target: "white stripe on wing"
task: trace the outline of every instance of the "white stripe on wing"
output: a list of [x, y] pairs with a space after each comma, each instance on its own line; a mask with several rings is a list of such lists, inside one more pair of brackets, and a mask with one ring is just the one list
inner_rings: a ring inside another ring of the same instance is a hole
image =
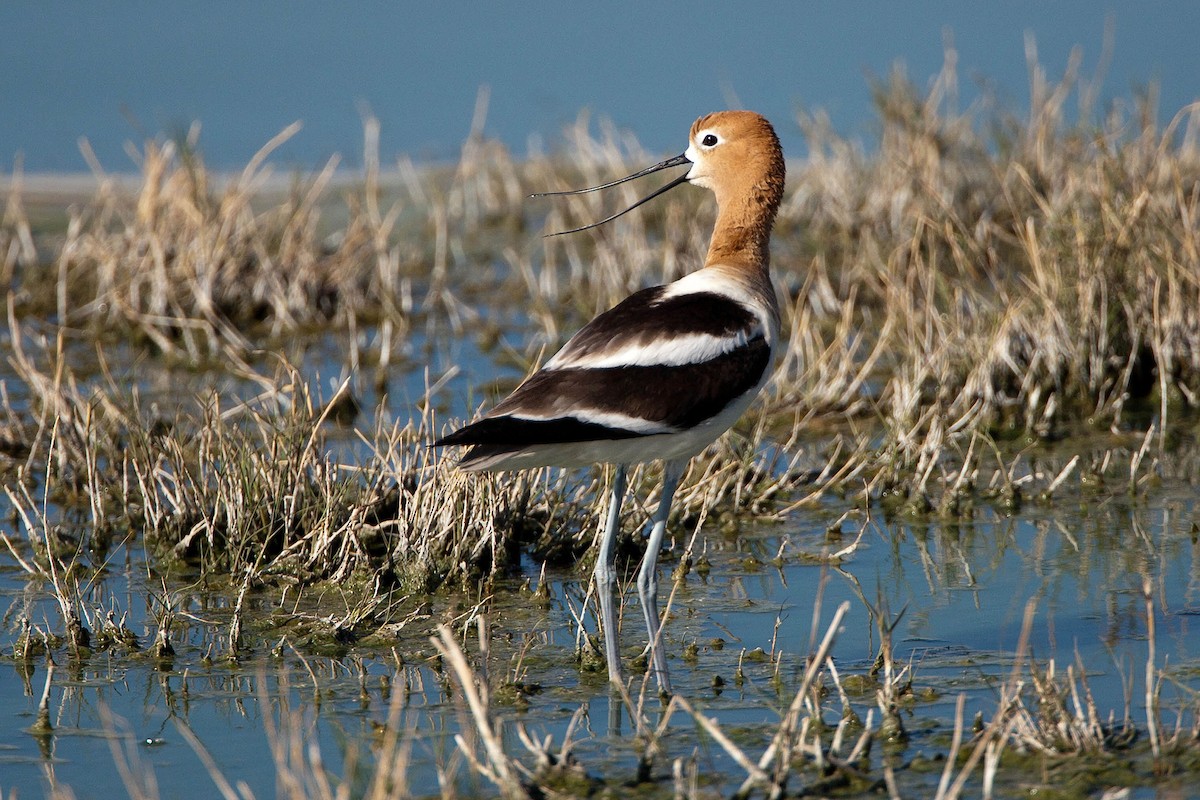
[[628, 431], [646, 435], [678, 432], [678, 428], [666, 424], [614, 411], [605, 411], [593, 408], [577, 407], [563, 413], [532, 413], [519, 410], [510, 412], [506, 415], [513, 419], [533, 421], [547, 421], [565, 418], [569, 418], [588, 423], [600, 425], [617, 430]]
[[746, 346], [750, 340], [761, 334], [761, 329], [757, 325], [752, 328], [739, 331], [730, 335], [717, 335], [702, 333], [689, 333], [671, 336], [666, 335], [645, 341], [635, 340], [620, 342], [615, 349], [577, 355], [568, 348], [563, 349], [544, 365], [546, 370], [573, 368], [598, 369], [631, 366], [683, 366], [703, 363], [719, 356]]

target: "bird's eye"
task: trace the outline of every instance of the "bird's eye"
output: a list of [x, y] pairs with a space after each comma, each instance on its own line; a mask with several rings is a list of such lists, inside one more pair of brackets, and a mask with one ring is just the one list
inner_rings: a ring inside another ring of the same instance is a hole
[[701, 143], [707, 147], [711, 147], [716, 145], [719, 141], [717, 136], [711, 133], [704, 136]]

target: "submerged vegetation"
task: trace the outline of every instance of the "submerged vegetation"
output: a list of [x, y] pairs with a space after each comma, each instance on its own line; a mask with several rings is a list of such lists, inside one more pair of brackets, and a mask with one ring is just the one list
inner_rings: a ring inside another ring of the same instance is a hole
[[[285, 130], [237, 176], [217, 177], [205, 168], [195, 139], [144, 144], [135, 183], [98, 172], [96, 195], [47, 222], [55, 203], [11, 176], [0, 234], [11, 355], [0, 401], [0, 467], [13, 531], [0, 533], [6, 560], [61, 612], [55, 625], [10, 610], [3, 651], [30, 674], [39, 661], [78, 663], [94, 653], [151, 654], [169, 671], [179, 628], [197, 624], [184, 598], [202, 587], [226, 598], [203, 655], [236, 666], [250, 651], [293, 646], [298, 655], [389, 653], [388, 686], [415, 680], [402, 651], [430, 659], [464, 711], [458, 754], [438, 765], [442, 792], [454, 794], [457, 757], [506, 797], [593, 795], [630, 776], [599, 776], [572, 755], [573, 719], [564, 742], [538, 741], [519, 724], [520, 758], [503, 742], [497, 705], [527, 703], [539, 677], [521, 666], [532, 641], [514, 646], [510, 670], [489, 673], [488, 608], [527, 559], [554, 569], [588, 557], [606, 473], [466, 476], [427, 447], [446, 423], [445, 375], [430, 375], [411, 415], [390, 420], [394, 375], [439, 340], [464, 339], [519, 378], [584, 321], [639, 287], [680, 277], [705, 248], [712, 211], [677, 193], [613, 226], [566, 238], [538, 239], [538, 232], [596, 218], [601, 200], [588, 195], [546, 207], [524, 199], [532, 191], [597, 183], [649, 160], [633, 139], [581, 118], [558, 155], [518, 159], [476, 131], [454, 167], [381, 166], [375, 122], [367, 121], [364, 174], [349, 179], [331, 163], [287, 188], [269, 177], [269, 153], [296, 130]], [[1152, 95], [1100, 112], [1073, 72], [1057, 84], [1033, 70], [1031, 107], [1023, 116], [985, 108], [955, 111], [955, 75], [948, 69], [923, 93], [899, 75], [878, 84], [879, 143], [869, 151], [834, 134], [820, 115], [801, 117], [809, 155], [792, 163], [772, 252], [789, 342], [764, 403], [691, 465], [678, 496], [677, 586], [707, 564], [701, 530], [722, 532], [836, 499], [826, 552], [803, 554], [836, 569], [858, 545], [840, 543], [840, 524], [886, 517], [968, 523], [982, 513], [1082, 496], [1135, 502], [1167, 481], [1193, 481], [1200, 367], [1200, 113], [1184, 108], [1160, 129]], [[1162, 693], [1169, 682], [1154, 653], [1152, 569], [1130, 569], [1142, 579], [1149, 652], [1143, 672], [1144, 719], [1095, 707], [1082, 663], [1063, 670], [1019, 648], [987, 719], [944, 721], [948, 750], [932, 765], [896, 756], [906, 735], [899, 711], [921, 701], [909, 666], [894, 660], [888, 633], [897, 621], [862, 597], [881, 633], [878, 662], [850, 675], [829, 658], [842, 608], [797, 664], [774, 650], [727, 654], [738, 675], [777, 683], [776, 727], [765, 737], [731, 735], [683, 695], [652, 716], [643, 685], [621, 700], [638, 736], [637, 780], [682, 797], [733, 791], [740, 795], [901, 793], [924, 769], [941, 775], [929, 796], [960, 797], [968, 781], [987, 796], [1017, 782], [1004, 769], [1098, 755], [1070, 797], [1195, 769], [1200, 721], [1186, 687], [1167, 693], [1179, 722], [1168, 727]], [[408, 692], [379, 692], [388, 709], [367, 776], [329, 768], [304, 740], [312, 720], [283, 708], [268, 724], [283, 797], [403, 796], [413, 744], [398, 722]], [[154, 641], [138, 641], [113, 603], [99, 610], [92, 598], [119, 547], [144, 551]], [[700, 771], [695, 755], [664, 758], [663, 736], [683, 717], [745, 773], [740, 787]], [[307, 382], [311, 353], [333, 338], [349, 376], [325, 399]], [[131, 795], [156, 796], [152, 781], [113, 745]], [[575, 614], [580, 667], [589, 668], [584, 591]], [[284, 620], [255, 618], [252, 598], [295, 611]], [[631, 527], [622, 546], [631, 553], [641, 544]], [[474, 374], [479, 392], [504, 388]], [[225, 797], [238, 792], [213, 768]], [[441, 617], [429, 607], [456, 596]]]

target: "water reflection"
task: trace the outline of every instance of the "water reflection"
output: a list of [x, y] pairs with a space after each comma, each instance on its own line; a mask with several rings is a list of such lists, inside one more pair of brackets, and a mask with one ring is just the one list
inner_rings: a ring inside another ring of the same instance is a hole
[[[1142, 582], [1149, 581], [1159, 662], [1182, 676], [1197, 663], [1190, 622], [1196, 612], [1200, 570], [1194, 488], [1196, 450], [1185, 445], [1161, 465], [1162, 481], [1149, 493], [1064, 488], [1049, 505], [1030, 500], [1015, 510], [981, 501], [970, 515], [946, 521], [856, 506], [854, 500], [827, 499], [771, 525], [709, 523], [696, 540], [691, 571], [677, 570], [689, 537], [680, 530], [662, 569], [675, 575], [665, 644], [682, 694], [753, 742], [768, 740], [800, 679], [805, 660], [840, 602], [851, 605], [833, 654], [844, 677], [869, 671], [881, 647], [880, 623], [897, 623], [892, 637], [899, 663], [911, 667], [914, 686], [931, 689], [930, 698], [911, 717], [947, 720], [957, 691], [968, 691], [967, 714], [994, 710], [997, 686], [1012, 667], [1028, 602], [1036, 603], [1029, 645], [1038, 662], [1080, 663], [1101, 711], [1140, 707], [1129, 686], [1147, 659], [1147, 605]], [[412, 741], [408, 779], [415, 793], [435, 793], [446, 773], [464, 774], [453, 737], [465, 729], [461, 699], [426, 639], [437, 622], [448, 622], [478, 652], [464, 621], [477, 606], [491, 619], [490, 675], [527, 685], [497, 711], [514, 741], [517, 722], [560, 741], [574, 722], [579, 760], [616, 775], [637, 775], [642, 754], [631, 741], [635, 729], [623, 701], [611, 695], [605, 677], [578, 669], [579, 621], [595, 633], [583, 571], [547, 569], [548, 602], [519, 586], [543, 581], [540, 565], [527, 558], [522, 576], [468, 596], [441, 595], [417, 609], [398, 597], [370, 645], [306, 638], [299, 623], [346, 613], [333, 593], [263, 587], [245, 596], [246, 646], [236, 662], [226, 658], [236, 599], [226, 587], [192, 584], [184, 573], [165, 581], [151, 570], [139, 538], [86, 540], [79, 557], [91, 578], [80, 589], [93, 633], [111, 619], [135, 631], [143, 649], [155, 640], [165, 602], [173, 608], [173, 658], [157, 659], [140, 650], [97, 647], [61, 661], [50, 688], [50, 726], [36, 729], [45, 668], [43, 651], [0, 672], [0, 712], [18, 721], [0, 731], [5, 786], [29, 795], [63, 785], [113, 793], [123, 788], [111, 744], [155, 774], [165, 793], [212, 784], [212, 776], [182, 730], [194, 733], [222, 774], [266, 797], [275, 787], [275, 754], [288, 736], [319, 745], [326, 764], [338, 766], [352, 749], [366, 765], [383, 731], [400, 730]], [[3, 651], [16, 652], [21, 635], [60, 631], [60, 611], [47, 584], [6, 559], [0, 566], [0, 596], [7, 601]], [[433, 374], [451, 374], [483, 353], [413, 343], [423, 355], [435, 353]], [[683, 718], [673, 722], [663, 758], [689, 757], [698, 739]], [[397, 415], [431, 378], [409, 375], [388, 394]], [[468, 378], [447, 380], [442, 397], [453, 414], [468, 411]], [[53, 535], [73, 551], [88, 520], [64, 515]], [[190, 384], [145, 374], [140, 380], [148, 396]], [[351, 462], [362, 445], [349, 428], [334, 443]], [[912, 724], [913, 749], [940, 735], [936, 725]], [[643, 643], [631, 625], [623, 657], [632, 663]], [[868, 696], [850, 698], [862, 714], [874, 706]], [[729, 766], [713, 752], [712, 775]], [[656, 725], [657, 698], [643, 699]], [[364, 386], [364, 407], [380, 401]]]

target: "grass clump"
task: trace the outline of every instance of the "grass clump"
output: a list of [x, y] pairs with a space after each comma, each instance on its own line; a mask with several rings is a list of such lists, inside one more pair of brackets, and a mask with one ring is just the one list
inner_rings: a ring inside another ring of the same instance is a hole
[[[1081, 419], [1098, 428], [1122, 428], [1153, 412], [1165, 423], [1196, 406], [1200, 383], [1197, 193], [1200, 167], [1195, 109], [1183, 109], [1161, 129], [1152, 94], [1102, 112], [1090, 104], [1095, 92], [1072, 65], [1056, 84], [1034, 69], [1030, 109], [1023, 115], [984, 106], [958, 112], [953, 59], [925, 92], [898, 73], [875, 87], [881, 127], [877, 150], [870, 152], [834, 134], [819, 115], [800, 117], [810, 158], [793, 166], [775, 240], [774, 270], [783, 290], [789, 345], [772, 388], [774, 424], [783, 410], [804, 428], [877, 420], [900, 468], [920, 467], [921, 453], [975, 433], [1057, 439]], [[619, 172], [648, 157], [632, 140], [604, 127], [596, 138], [583, 119], [567, 132], [568, 159], [533, 157], [522, 163], [475, 131], [454, 170], [380, 169], [375, 122], [367, 120], [365, 172], [347, 184], [331, 164], [281, 196], [268, 190], [267, 155], [295, 130], [281, 132], [238, 176], [222, 180], [206, 171], [192, 141], [177, 145], [148, 142], [139, 155], [140, 175], [131, 194], [107, 178], [59, 236], [34, 236], [15, 181], [0, 234], [21, 310], [48, 313], [90, 332], [137, 334], [157, 349], [198, 363], [221, 353], [242, 358], [288, 334], [322, 328], [353, 334], [363, 324], [381, 324], [370, 355], [385, 367], [410, 331], [425, 326], [477, 338], [490, 351], [501, 342], [504, 317], [525, 317], [514, 359], [525, 370], [590, 316], [640, 287], [689, 272], [708, 237], [712, 210], [686, 193], [608, 230], [536, 242], [529, 231], [595, 217], [597, 196], [580, 196], [545, 210], [524, 196]], [[1078, 119], [1070, 123], [1066, 109], [1073, 95], [1081, 98]], [[333, 185], [343, 186], [343, 209], [326, 199]]]
[[955, 75], [945, 71], [924, 94], [897, 75], [876, 89], [883, 124], [879, 150], [868, 157], [828, 132], [817, 117], [804, 121], [814, 156], [794, 184], [786, 218], [802, 228], [812, 270], [787, 367], [801, 381], [810, 365], [797, 359], [828, 351], [810, 342], [824, 315], [842, 343], [840, 381], [852, 394], [839, 404], [852, 409], [863, 386], [861, 365], [869, 366], [888, 440], [913, 467], [923, 448], [937, 450], [945, 439], [980, 432], [1003, 437], [1007, 430], [1043, 438], [1059, 437], [1081, 418], [1100, 428], [1129, 425], [1129, 408], [1157, 411], [1164, 424], [1175, 414], [1195, 407], [1200, 378], [1200, 329], [1195, 318], [1198, 258], [1195, 218], [1200, 166], [1195, 108], [1182, 109], [1165, 129], [1158, 128], [1152, 96], [1142, 97], [1131, 115], [1115, 108], [1099, 122], [1085, 105], [1079, 123], [1066, 123], [1066, 102], [1080, 84], [1074, 66], [1057, 85], [1035, 70], [1029, 116], [953, 112]]

